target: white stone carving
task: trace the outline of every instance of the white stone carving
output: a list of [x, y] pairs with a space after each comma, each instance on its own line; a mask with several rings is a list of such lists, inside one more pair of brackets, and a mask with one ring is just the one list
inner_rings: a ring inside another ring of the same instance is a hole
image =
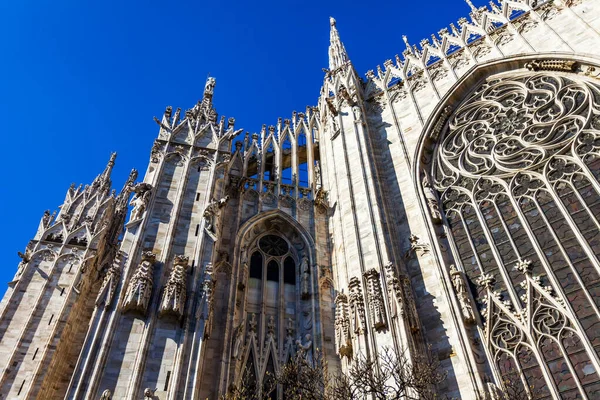
[[154, 265], [156, 257], [151, 251], [142, 252], [142, 261], [131, 278], [129, 283], [123, 304], [123, 311], [134, 310], [145, 314], [149, 304], [153, 287], [153, 281]]
[[360, 280], [356, 277], [352, 277], [349, 282], [349, 300], [351, 312], [351, 322], [354, 333], [361, 336], [366, 330], [366, 319], [364, 301]]
[[303, 256], [302, 261], [300, 268], [302, 272], [301, 283], [301, 293], [302, 299], [306, 299], [310, 298], [310, 268], [307, 256]]
[[340, 292], [336, 297], [335, 302], [336, 307], [335, 318], [335, 335], [336, 351], [339, 356], [351, 359], [353, 355], [353, 350], [349, 315], [348, 312], [348, 299], [346, 295]]
[[213, 235], [217, 233], [217, 226], [218, 218], [220, 214], [220, 210], [225, 206], [229, 199], [228, 195], [218, 200], [212, 199], [203, 212], [203, 216], [205, 220], [205, 229]]
[[372, 326], [378, 331], [385, 329], [387, 325], [385, 305], [382, 293], [379, 272], [373, 268], [364, 273], [367, 285], [367, 294], [369, 310]]
[[133, 187], [134, 196], [130, 203], [133, 207], [131, 214], [130, 221], [134, 221], [142, 219], [149, 203], [152, 190], [152, 186], [146, 183], [140, 183]]
[[120, 281], [121, 275], [121, 267], [118, 261], [116, 259], [107, 270], [102, 282], [100, 289], [96, 298], [96, 306], [100, 306], [104, 305], [105, 308], [109, 308], [112, 303], [117, 287]]
[[186, 299], [187, 285], [187, 270], [189, 259], [189, 257], [182, 255], [176, 255], [174, 258], [174, 265], [167, 282], [163, 293], [159, 309], [159, 315], [173, 315], [179, 318], [183, 318]]
[[312, 338], [310, 334], [306, 334], [304, 344], [300, 336], [296, 341], [297, 349], [297, 358], [304, 360], [311, 365], [313, 360], [312, 347]]
[[450, 272], [452, 283], [460, 305], [463, 318], [466, 322], [471, 323], [475, 322], [475, 316], [474, 312], [473, 307], [466, 282], [461, 272], [457, 270], [455, 266], [451, 264], [450, 268]]

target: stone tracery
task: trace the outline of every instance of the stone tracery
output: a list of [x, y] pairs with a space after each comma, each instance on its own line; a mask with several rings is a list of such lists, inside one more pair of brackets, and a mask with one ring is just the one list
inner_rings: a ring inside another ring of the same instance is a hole
[[[544, 398], [568, 392], [593, 397], [598, 392], [590, 382], [598, 382], [599, 350], [592, 346], [599, 334], [593, 328], [600, 320], [599, 305], [594, 296], [600, 285], [600, 224], [596, 216], [600, 197], [599, 177], [590, 172], [598, 169], [598, 128], [595, 115], [599, 114], [600, 87], [575, 75], [543, 72], [524, 73], [489, 78], [458, 106], [441, 136], [431, 174], [448, 222], [450, 246], [458, 266], [450, 271], [465, 321], [474, 321], [474, 315], [461, 274], [468, 280], [484, 283], [475, 297], [489, 305], [483, 316], [494, 367], [501, 376], [515, 370], [519, 372], [524, 388], [546, 386], [548, 390], [539, 394]], [[565, 368], [559, 373], [553, 366], [558, 357], [563, 357]], [[540, 276], [545, 276], [550, 285], [542, 288]], [[556, 292], [556, 300], [548, 300], [549, 292]], [[573, 341], [572, 347], [564, 345], [567, 338]], [[426, 192], [427, 201], [434, 196]]]

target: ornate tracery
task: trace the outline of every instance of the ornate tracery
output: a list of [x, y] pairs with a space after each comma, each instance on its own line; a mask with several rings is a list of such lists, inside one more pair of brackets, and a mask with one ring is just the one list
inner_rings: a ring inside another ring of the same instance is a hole
[[[458, 266], [451, 274], [464, 273], [472, 288], [479, 283], [475, 297], [485, 328], [481, 334], [485, 339], [491, 364], [501, 377], [514, 372], [520, 377], [526, 391], [535, 386], [537, 399], [555, 396], [593, 398], [600, 393], [599, 361], [600, 349], [600, 183], [600, 85], [574, 74], [539, 72], [517, 72], [492, 76], [479, 86], [457, 107], [439, 141], [430, 173], [444, 213], [449, 245]], [[435, 196], [426, 180], [426, 207], [432, 212], [436, 210]], [[433, 223], [439, 222], [439, 215], [432, 215]]]

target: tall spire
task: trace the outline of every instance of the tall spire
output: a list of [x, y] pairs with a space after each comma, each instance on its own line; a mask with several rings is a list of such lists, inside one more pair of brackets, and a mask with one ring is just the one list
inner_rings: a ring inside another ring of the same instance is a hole
[[111, 176], [112, 170], [114, 166], [117, 153], [111, 153], [110, 158], [105, 169], [102, 174], [96, 177], [92, 185], [97, 185], [109, 190], [112, 184], [111, 180]]
[[330, 27], [331, 25], [330, 34], [329, 59], [329, 69], [334, 70], [345, 64], [348, 60], [348, 56], [344, 47], [340, 39], [338, 31], [336, 27], [336, 20], [332, 17], [330, 17]]

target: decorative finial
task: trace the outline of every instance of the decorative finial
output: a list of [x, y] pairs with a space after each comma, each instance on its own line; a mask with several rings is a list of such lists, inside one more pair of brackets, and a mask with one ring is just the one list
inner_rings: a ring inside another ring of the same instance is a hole
[[402, 38], [407, 48], [408, 49], [410, 50], [411, 48], [406, 35], [402, 35]]
[[472, 11], [477, 11], [476, 7], [474, 5], [471, 0], [465, 0], [468, 5]]
[[331, 26], [335, 26], [336, 24], [336, 20], [332, 17], [330, 17], [330, 24]]

